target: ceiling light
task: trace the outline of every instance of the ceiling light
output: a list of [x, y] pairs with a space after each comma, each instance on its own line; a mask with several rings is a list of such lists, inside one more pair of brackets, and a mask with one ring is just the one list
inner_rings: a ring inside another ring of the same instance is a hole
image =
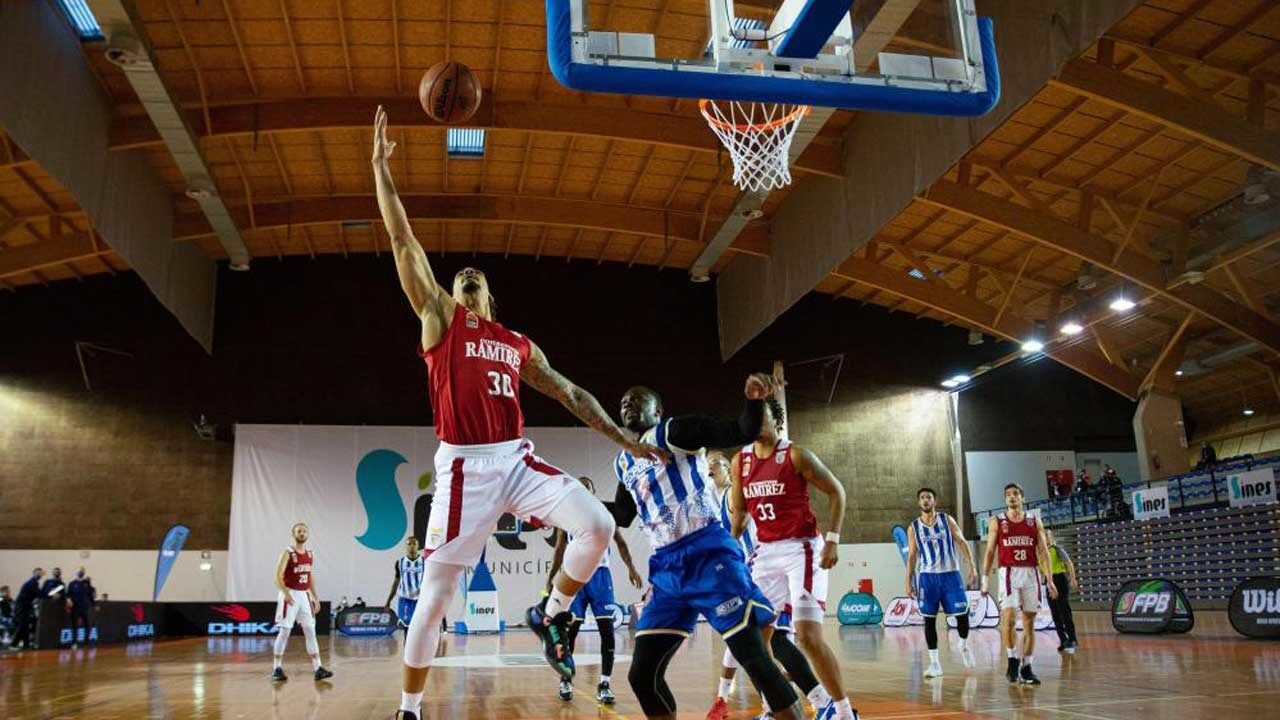
[[1243, 410], [1243, 415], [1246, 416], [1251, 416], [1254, 414], [1254, 410], [1252, 408], [1246, 407]]
[[949, 389], [957, 387], [960, 383], [953, 378], [952, 379], [948, 379], [941, 382], [942, 387]]
[[704, 283], [709, 282], [710, 278], [708, 274], [700, 272], [690, 273], [690, 281], [694, 283]]
[[1043, 351], [1044, 347], [1044, 343], [1038, 339], [1033, 337], [1024, 341], [1021, 346], [1022, 351], [1030, 353], [1037, 353]]
[[973, 346], [983, 345], [984, 341], [984, 337], [981, 331], [977, 330], [970, 330], [968, 334], [968, 345]]
[[88, 6], [85, 0], [59, 0], [59, 4], [75, 29], [81, 41], [98, 41], [104, 38], [101, 28], [92, 11]]
[[1079, 334], [1084, 330], [1083, 326], [1074, 320], [1068, 320], [1060, 326], [1060, 332], [1065, 335], [1075, 335]]
[[957, 374], [950, 379], [958, 384], [962, 384], [970, 382], [971, 377], [965, 374]]
[[1178, 377], [1182, 377], [1184, 375], [1184, 371], [1181, 369], [1177, 369], [1174, 374]]
[[1137, 304], [1123, 294], [1119, 294], [1111, 302], [1109, 306], [1111, 310], [1119, 312], [1131, 311]]

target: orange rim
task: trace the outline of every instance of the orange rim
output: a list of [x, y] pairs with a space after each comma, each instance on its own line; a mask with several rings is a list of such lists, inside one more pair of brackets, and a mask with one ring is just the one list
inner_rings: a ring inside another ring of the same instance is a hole
[[726, 130], [733, 130], [739, 132], [757, 132], [776, 129], [792, 122], [808, 114], [811, 110], [811, 106], [805, 105], [797, 106], [794, 110], [782, 117], [768, 122], [762, 123], [737, 124], [724, 121], [714, 116], [708, 109], [713, 102], [708, 99], [700, 99], [699, 104], [700, 110], [707, 122], [714, 127]]

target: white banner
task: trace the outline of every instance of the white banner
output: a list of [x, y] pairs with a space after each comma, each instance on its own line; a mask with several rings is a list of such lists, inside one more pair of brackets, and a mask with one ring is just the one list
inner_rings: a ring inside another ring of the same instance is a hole
[[[381, 606], [392, 586], [394, 561], [403, 554], [404, 539], [425, 527], [434, 477], [433, 458], [438, 442], [431, 427], [302, 426], [298, 425], [237, 425], [230, 522], [228, 599], [239, 601], [275, 600], [274, 570], [281, 551], [290, 543], [290, 528], [298, 521], [310, 526], [309, 544], [315, 553], [314, 574], [318, 593], [325, 600], [362, 597], [369, 606]], [[523, 622], [524, 609], [540, 600], [552, 554], [550, 529], [489, 538], [487, 562], [503, 600], [500, 613], [509, 625]], [[617, 486], [611, 467], [618, 448], [602, 437], [584, 428], [527, 428], [526, 436], [536, 444], [536, 453], [567, 472], [596, 479], [598, 496], [611, 501]], [[634, 603], [641, 593], [629, 584], [625, 567], [615, 551], [611, 563], [618, 603]], [[642, 575], [647, 575], [647, 562], [651, 551], [638, 526], [622, 530]], [[449, 622], [464, 618], [461, 592], [448, 613]]]
[[1167, 486], [1159, 486], [1134, 491], [1131, 498], [1133, 509], [1134, 520], [1148, 520], [1158, 518], [1170, 518], [1170, 511]]
[[1270, 467], [1227, 476], [1226, 480], [1229, 490], [1230, 507], [1240, 507], [1258, 504], [1277, 502], [1277, 491], [1274, 471]]

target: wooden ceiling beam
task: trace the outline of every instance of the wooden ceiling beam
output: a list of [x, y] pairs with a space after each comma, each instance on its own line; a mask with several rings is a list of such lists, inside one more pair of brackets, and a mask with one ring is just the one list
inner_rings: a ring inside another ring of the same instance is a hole
[[[593, 107], [588, 114], [576, 106], [570, 109], [551, 104], [527, 102], [496, 102], [486, 93], [476, 114], [468, 123], [469, 127], [633, 141], [713, 153], [721, 151], [721, 144], [700, 117], [638, 111], [620, 107]], [[223, 103], [209, 109], [214, 136], [332, 130], [369, 129], [376, 105], [383, 104], [396, 127], [444, 127], [427, 117], [415, 99], [390, 98], [305, 98], [277, 101]], [[163, 141], [145, 114], [117, 117], [111, 135], [111, 148], [117, 150], [158, 145]], [[795, 170], [832, 177], [844, 177], [843, 161], [837, 152], [807, 152], [792, 165]], [[209, 137], [199, 109], [187, 109], [188, 121], [201, 139]]]
[[[428, 195], [401, 195], [409, 218], [422, 221], [510, 223], [552, 227], [564, 227], [699, 242], [700, 217], [692, 213], [640, 208], [612, 203], [533, 196], [505, 196], [451, 193]], [[346, 221], [377, 221], [381, 217], [372, 194], [285, 200], [261, 200], [255, 204], [254, 213], [259, 228], [328, 224]], [[186, 241], [210, 235], [212, 231], [202, 214], [189, 212], [176, 215], [173, 232], [175, 241]], [[766, 228], [747, 229], [732, 246], [734, 250], [767, 258], [769, 244]], [[248, 217], [247, 207], [232, 207], [233, 216]]]
[[[944, 283], [927, 283], [913, 280], [901, 273], [855, 255], [841, 264], [834, 274], [847, 281], [854, 281], [918, 303], [992, 335], [1019, 342], [1034, 330], [1032, 322], [1007, 313], [997, 321], [997, 308], [950, 288]], [[1079, 345], [1058, 348], [1051, 344], [1045, 350], [1047, 355], [1127, 397], [1136, 398], [1138, 387], [1137, 379], [1109, 362], [1102, 356]]]
[[1050, 85], [1094, 99], [1171, 128], [1254, 163], [1280, 170], [1280, 145], [1272, 134], [1254, 126], [1244, 119], [1228, 113], [1219, 107], [1187, 97], [1086, 60], [1078, 59], [1067, 64], [1056, 79], [1050, 79]]
[[1202, 284], [1167, 287], [1164, 269], [1157, 261], [1133, 251], [1114, 257], [1115, 244], [1100, 236], [1081, 232], [1075, 224], [1038, 213], [1003, 199], [949, 182], [937, 182], [922, 199], [928, 202], [1020, 234], [1040, 244], [1093, 263], [1100, 268], [1129, 279], [1191, 310], [1195, 310], [1276, 352], [1280, 352], [1280, 325]]

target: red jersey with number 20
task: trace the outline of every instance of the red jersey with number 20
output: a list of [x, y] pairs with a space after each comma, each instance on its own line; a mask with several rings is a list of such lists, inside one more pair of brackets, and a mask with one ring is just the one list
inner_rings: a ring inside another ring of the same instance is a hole
[[284, 569], [283, 578], [284, 585], [292, 590], [305, 591], [309, 590], [311, 586], [313, 555], [310, 550], [298, 551], [292, 547], [288, 547], [289, 558]]
[[1036, 518], [1029, 514], [1025, 514], [1023, 520], [1015, 521], [1009, 519], [1005, 513], [1001, 513], [997, 520], [998, 567], [1035, 567], [1037, 563], [1036, 547], [1039, 540], [1038, 524]]
[[740, 454], [740, 474], [748, 511], [755, 524], [757, 542], [771, 542], [794, 538], [811, 538], [817, 535], [817, 523], [810, 504], [807, 482], [794, 467], [791, 456], [792, 449], [789, 441], [782, 440], [770, 456], [762, 459], [756, 456], [753, 445], [744, 446]]
[[523, 417], [519, 399], [521, 366], [530, 356], [531, 344], [527, 338], [496, 323], [485, 319], [457, 303], [450, 325], [437, 345], [420, 353], [428, 367], [430, 394], [437, 436], [445, 442], [455, 445], [471, 445], [496, 443], [522, 438]]

